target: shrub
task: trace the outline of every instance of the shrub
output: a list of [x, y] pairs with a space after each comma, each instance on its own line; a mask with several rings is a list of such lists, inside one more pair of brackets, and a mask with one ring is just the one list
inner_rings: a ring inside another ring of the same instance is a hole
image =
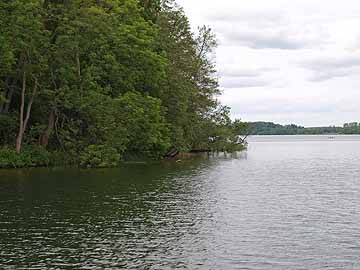
[[38, 167], [49, 166], [51, 159], [51, 153], [47, 151], [44, 147], [36, 146], [26, 146], [21, 154], [22, 156], [26, 156], [27, 160], [30, 160], [31, 165], [30, 166], [34, 167]]
[[71, 154], [63, 151], [52, 151], [51, 154], [50, 165], [53, 166], [75, 165], [78, 165], [79, 161], [77, 156]]
[[0, 168], [8, 168], [17, 167], [17, 165], [19, 162], [19, 158], [15, 150], [16, 149], [12, 149], [5, 147], [7, 148], [4, 148], [0, 149]]
[[80, 158], [80, 164], [82, 167], [95, 168], [99, 168], [116, 167], [119, 163], [121, 159], [121, 156], [115, 148], [105, 145], [90, 145], [81, 153]]
[[15, 149], [7, 147], [0, 149], [0, 168], [10, 168], [31, 167], [38, 167], [49, 166], [51, 158], [51, 154], [45, 148], [37, 146], [25, 146], [20, 154], [16, 153]]

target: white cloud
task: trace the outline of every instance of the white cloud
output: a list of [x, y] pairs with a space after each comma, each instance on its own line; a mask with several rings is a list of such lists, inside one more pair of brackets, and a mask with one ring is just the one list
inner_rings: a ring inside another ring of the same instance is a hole
[[198, 0], [178, 0], [189, 16], [194, 29], [201, 24], [211, 25], [218, 37], [220, 46], [217, 50], [217, 63], [221, 87], [225, 90], [221, 100], [232, 107], [234, 117], [240, 117], [245, 120], [262, 120], [289, 123], [293, 122], [306, 126], [340, 124], [350, 121], [360, 121], [360, 16], [360, 2], [353, 0], [334, 1], [312, 0], [276, 0], [268, 1], [262, 0], [242, 1], [234, 0], [212, 1]]
[[218, 72], [220, 76], [229, 77], [259, 77], [265, 71], [267, 70], [263, 69], [259, 69], [243, 68], [237, 65], [224, 65], [218, 68]]
[[229, 77], [224, 77], [220, 79], [220, 81], [221, 87], [225, 89], [233, 89], [257, 87], [262, 87], [266, 86], [270, 84], [270, 82], [265, 80], [266, 79], [250, 77], [248, 78], [240, 77], [236, 78], [232, 77], [228, 78]]
[[315, 82], [319, 82], [333, 79], [339, 77], [349, 77], [352, 75], [357, 76], [355, 75], [360, 74], [360, 54], [356, 53], [341, 55], [333, 55], [325, 57], [317, 57], [308, 61], [301, 63], [302, 66], [312, 71], [312, 75], [310, 76], [310, 80]]

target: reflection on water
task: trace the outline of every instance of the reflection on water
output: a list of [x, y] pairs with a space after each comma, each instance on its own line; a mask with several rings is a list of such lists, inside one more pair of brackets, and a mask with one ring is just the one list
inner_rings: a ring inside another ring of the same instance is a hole
[[264, 139], [250, 139], [249, 151], [241, 153], [235, 158], [222, 156], [176, 162], [162, 162], [154, 164], [134, 164], [111, 170], [45, 169], [0, 171], [0, 269], [112, 269], [338, 269], [357, 269], [360, 264], [360, 215], [358, 210], [360, 203], [360, 142], [357, 138], [342, 140], [317, 139], [268, 137]]

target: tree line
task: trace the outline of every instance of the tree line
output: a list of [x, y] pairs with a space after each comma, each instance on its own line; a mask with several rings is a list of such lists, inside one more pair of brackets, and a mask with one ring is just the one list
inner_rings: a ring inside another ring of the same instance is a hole
[[270, 122], [249, 122], [243, 124], [247, 126], [248, 133], [254, 135], [313, 135], [336, 134], [360, 134], [360, 124], [356, 123], [348, 123], [343, 125], [343, 127], [336, 126], [322, 127], [311, 127], [305, 128], [305, 127], [292, 124], [288, 125], [283, 125], [277, 124]]
[[134, 155], [150, 158], [159, 158], [172, 149], [187, 151], [200, 149], [233, 151], [242, 147], [237, 138], [244, 128], [243, 123], [230, 120], [230, 109], [216, 101], [220, 93], [214, 60], [214, 51], [216, 47], [216, 39], [210, 28], [205, 26], [198, 29], [197, 34], [191, 31], [189, 21], [183, 9], [171, 0], [14, 0], [0, 1], [0, 167], [42, 166], [59, 162], [101, 167], [114, 166], [121, 160]]

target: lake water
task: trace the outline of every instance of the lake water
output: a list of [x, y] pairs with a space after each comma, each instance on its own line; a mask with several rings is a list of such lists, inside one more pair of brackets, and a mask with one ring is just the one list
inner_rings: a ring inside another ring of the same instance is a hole
[[18, 170], [0, 170], [0, 269], [257, 269], [261, 270], [276, 269], [360, 269], [360, 136], [262, 136], [250, 138], [249, 149], [236, 157], [222, 156], [206, 159], [202, 158], [180, 162], [163, 162], [151, 164], [133, 164], [110, 170], [46, 169]]

